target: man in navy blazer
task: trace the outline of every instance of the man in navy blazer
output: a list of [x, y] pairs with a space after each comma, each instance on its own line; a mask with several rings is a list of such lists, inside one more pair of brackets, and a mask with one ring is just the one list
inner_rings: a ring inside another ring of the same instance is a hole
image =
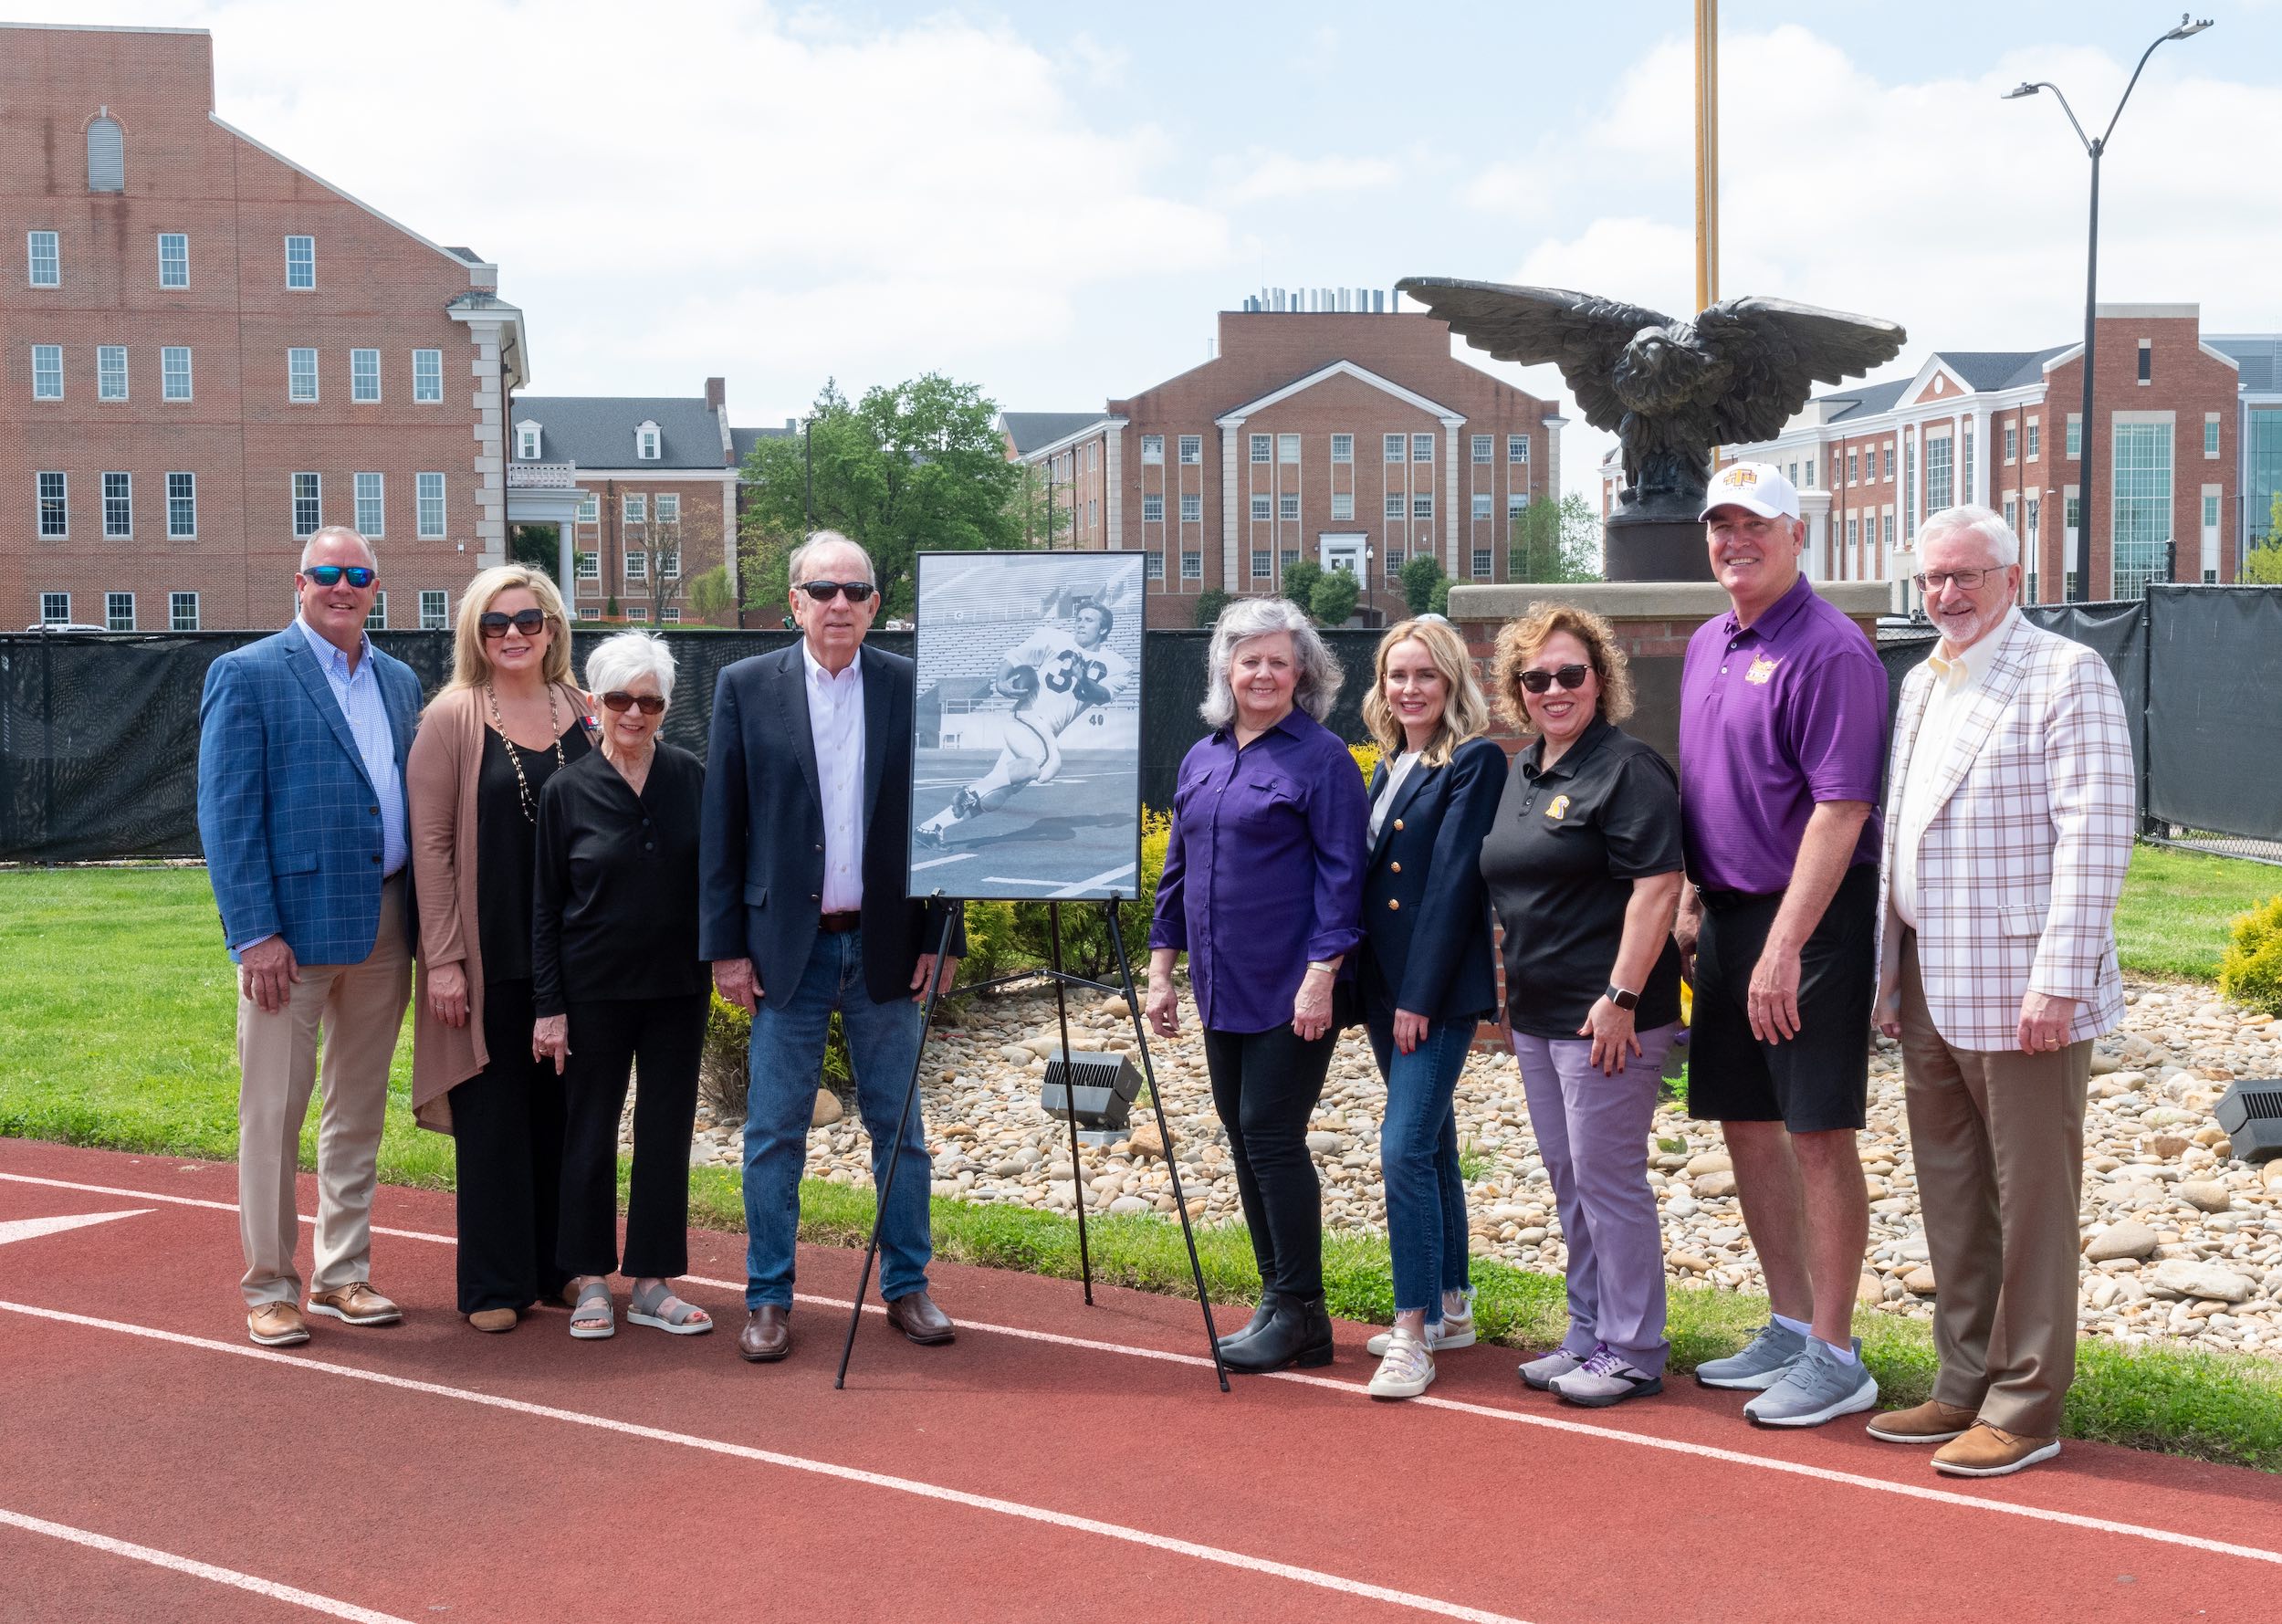
[[296, 1193], [299, 1134], [315, 1083], [320, 1031], [324, 1054], [318, 1157], [319, 1205], [308, 1311], [359, 1326], [395, 1323], [401, 1312], [370, 1284], [370, 1216], [392, 1060], [410, 991], [411, 936], [404, 766], [422, 697], [412, 669], [372, 646], [363, 630], [377, 591], [377, 558], [358, 531], [334, 525], [309, 538], [296, 578], [300, 613], [285, 631], [218, 657], [208, 669], [202, 698], [197, 810], [202, 841], [238, 988], [240, 1216], [249, 1336], [265, 1346], [308, 1341], [295, 1260], [299, 1227]]
[[718, 676], [710, 726], [700, 854], [700, 947], [723, 997], [753, 1012], [743, 1177], [748, 1238], [746, 1322], [738, 1347], [748, 1362], [778, 1361], [789, 1353], [800, 1181], [832, 1014], [839, 1014], [871, 1143], [875, 1184], [886, 1184], [891, 1153], [901, 1158], [880, 1223], [881, 1287], [892, 1324], [922, 1346], [952, 1341], [956, 1328], [927, 1294], [931, 1169], [917, 1111], [896, 1135], [897, 1116], [918, 1057], [926, 989], [950, 926], [941, 980], [947, 988], [966, 944], [956, 905], [906, 900], [914, 670], [910, 660], [863, 645], [880, 603], [870, 558], [848, 537], [820, 530], [791, 554], [790, 606], [804, 635], [799, 645], [731, 664]]

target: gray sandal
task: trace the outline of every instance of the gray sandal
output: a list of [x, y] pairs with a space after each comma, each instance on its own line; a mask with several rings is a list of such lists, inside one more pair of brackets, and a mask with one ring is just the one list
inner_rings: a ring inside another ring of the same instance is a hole
[[630, 1296], [627, 1318], [631, 1324], [655, 1327], [674, 1335], [691, 1335], [707, 1333], [714, 1327], [709, 1316], [703, 1317], [705, 1311], [676, 1297], [663, 1281], [646, 1291], [637, 1288]]
[[614, 1310], [607, 1282], [597, 1279], [579, 1291], [571, 1313], [570, 1334], [573, 1339], [607, 1339], [615, 1334]]

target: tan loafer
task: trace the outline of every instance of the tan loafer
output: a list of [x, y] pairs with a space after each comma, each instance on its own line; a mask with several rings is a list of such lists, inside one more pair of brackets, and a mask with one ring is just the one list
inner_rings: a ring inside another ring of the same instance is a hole
[[308, 1313], [336, 1318], [354, 1326], [371, 1326], [400, 1323], [403, 1315], [397, 1305], [376, 1291], [366, 1282], [356, 1282], [337, 1290], [311, 1294], [308, 1304]]
[[519, 1321], [517, 1309], [504, 1307], [472, 1312], [466, 1316], [471, 1327], [487, 1334], [500, 1334], [512, 1331]]
[[1937, 1399], [1931, 1399], [1915, 1407], [1879, 1414], [1865, 1426], [1869, 1435], [1880, 1441], [1907, 1444], [1938, 1444], [1960, 1437], [1974, 1424], [1977, 1411], [1971, 1408], [1951, 1405]]
[[1931, 1461], [1936, 1470], [1949, 1475], [1989, 1477], [2009, 1474], [2059, 1454], [2061, 1445], [2057, 1438], [2032, 1438], [2013, 1434], [1984, 1421], [1977, 1421], [1970, 1430], [1938, 1451]]
[[309, 1339], [309, 1333], [300, 1310], [290, 1301], [274, 1301], [264, 1304], [248, 1314], [247, 1322], [249, 1337], [256, 1344], [266, 1346], [282, 1346], [307, 1343]]

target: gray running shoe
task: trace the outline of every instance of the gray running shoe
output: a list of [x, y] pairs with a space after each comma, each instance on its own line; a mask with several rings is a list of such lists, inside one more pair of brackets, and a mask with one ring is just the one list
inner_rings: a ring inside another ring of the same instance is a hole
[[1732, 1356], [1705, 1362], [1698, 1367], [1694, 1375], [1700, 1386], [1719, 1388], [1764, 1390], [1775, 1386], [1790, 1365], [1803, 1354], [1807, 1339], [1772, 1320], [1761, 1327], [1743, 1350]]
[[1760, 1426], [1801, 1428], [1819, 1425], [1844, 1415], [1872, 1409], [1878, 1400], [1878, 1384], [1860, 1361], [1860, 1339], [1853, 1339], [1854, 1363], [1843, 1362], [1821, 1341], [1808, 1337], [1805, 1354], [1791, 1364], [1780, 1381], [1746, 1403], [1743, 1412], [1748, 1420]]
[[1565, 1401], [1589, 1408], [1609, 1407], [1631, 1398], [1661, 1393], [1663, 1386], [1660, 1375], [1650, 1375], [1631, 1365], [1622, 1356], [1605, 1346], [1598, 1348], [1579, 1368], [1552, 1379], [1550, 1389]]
[[1526, 1385], [1536, 1390], [1549, 1390], [1555, 1379], [1580, 1369], [1586, 1361], [1564, 1349], [1557, 1348], [1544, 1356], [1521, 1365], [1518, 1373]]

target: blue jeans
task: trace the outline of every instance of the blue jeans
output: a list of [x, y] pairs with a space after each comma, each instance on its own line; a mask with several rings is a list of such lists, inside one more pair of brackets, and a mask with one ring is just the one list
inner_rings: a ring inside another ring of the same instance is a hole
[[1430, 1324], [1442, 1319], [1441, 1293], [1464, 1291], [1469, 1283], [1469, 1232], [1455, 1124], [1454, 1089], [1479, 1024], [1468, 1019], [1432, 1022], [1417, 1048], [1408, 1055], [1396, 1053], [1392, 1032], [1395, 1010], [1374, 998], [1367, 1001], [1365, 1024], [1388, 1093], [1380, 1139], [1396, 1312], [1424, 1310]]
[[[819, 935], [798, 989], [766, 989], [750, 1030], [748, 1104], [744, 1142], [743, 1192], [748, 1235], [747, 1307], [790, 1306], [792, 1300], [800, 1184], [832, 1011], [838, 1009], [856, 1082], [858, 1112], [870, 1137], [875, 1189], [886, 1182], [889, 1146], [918, 1054], [924, 1020], [919, 1007], [904, 999], [876, 1004], [865, 990], [862, 932]], [[881, 1293], [889, 1302], [926, 1288], [931, 1172], [919, 1104], [916, 1101], [901, 1138], [893, 1189], [880, 1223]]]

